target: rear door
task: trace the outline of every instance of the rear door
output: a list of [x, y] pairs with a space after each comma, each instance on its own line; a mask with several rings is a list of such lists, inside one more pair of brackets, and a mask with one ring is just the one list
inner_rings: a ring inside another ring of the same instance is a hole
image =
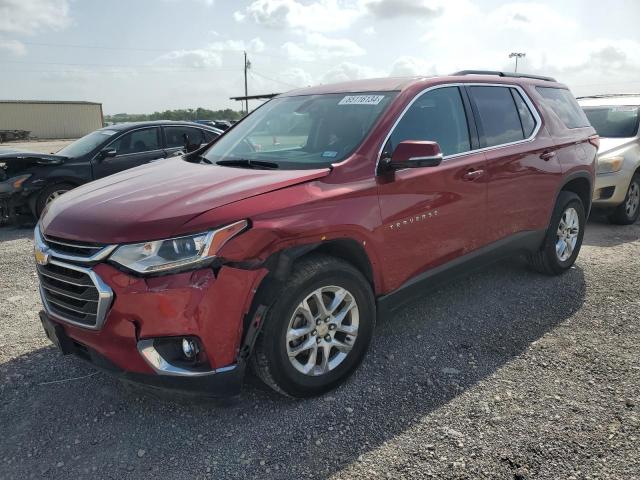
[[160, 131], [158, 127], [151, 127], [147, 128], [142, 128], [128, 132], [119, 137], [105, 147], [104, 149], [116, 149], [116, 156], [94, 160], [94, 172], [95, 178], [100, 178], [137, 166], [147, 163], [165, 156], [160, 144]]
[[556, 154], [555, 144], [542, 125], [541, 117], [526, 93], [522, 88], [512, 85], [469, 85], [467, 89], [473, 107], [481, 145], [485, 152], [487, 164], [488, 192], [487, 210], [488, 242], [494, 242], [521, 232], [546, 229], [555, 199], [562, 170]]
[[428, 90], [416, 98], [395, 126], [384, 147], [384, 152], [392, 152], [399, 142], [406, 140], [425, 140], [438, 142], [444, 155], [441, 165], [427, 168], [415, 168], [396, 171], [393, 175], [379, 176], [379, 200], [387, 248], [384, 250], [385, 276], [392, 291], [416, 275], [480, 248], [486, 242], [486, 164], [483, 152], [473, 152], [477, 141], [469, 104], [463, 89], [457, 86], [444, 86]]

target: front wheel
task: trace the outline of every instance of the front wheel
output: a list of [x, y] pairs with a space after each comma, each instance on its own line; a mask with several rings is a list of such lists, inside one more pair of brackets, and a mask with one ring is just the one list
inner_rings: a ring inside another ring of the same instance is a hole
[[37, 218], [41, 217], [42, 213], [47, 206], [56, 199], [65, 193], [74, 188], [74, 185], [65, 183], [46, 186], [37, 196], [35, 206], [35, 213]]
[[584, 206], [579, 196], [572, 192], [562, 191], [559, 196], [543, 243], [540, 250], [530, 255], [529, 261], [532, 267], [539, 272], [551, 275], [558, 275], [569, 269], [575, 262], [582, 244], [586, 221]]
[[266, 315], [263, 331], [257, 341], [252, 360], [253, 370], [267, 385], [279, 392], [292, 397], [309, 397], [321, 394], [334, 388], [346, 380], [362, 361], [371, 340], [375, 323], [375, 307], [374, 298], [370, 285], [358, 270], [344, 261], [326, 255], [315, 255], [303, 259], [295, 264], [292, 274]]
[[609, 217], [609, 219], [612, 223], [622, 225], [627, 225], [635, 223], [640, 215], [640, 174], [635, 174], [630, 183], [624, 202], [615, 209]]

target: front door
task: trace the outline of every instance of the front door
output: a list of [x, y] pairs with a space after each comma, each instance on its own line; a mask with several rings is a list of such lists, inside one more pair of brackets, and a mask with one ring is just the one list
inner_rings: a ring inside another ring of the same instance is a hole
[[383, 259], [388, 290], [394, 290], [418, 274], [478, 249], [486, 243], [486, 218], [487, 184], [485, 155], [480, 152], [472, 153], [476, 140], [472, 134], [475, 130], [470, 122], [470, 109], [459, 86], [435, 88], [424, 93], [410, 106], [394, 129], [384, 149], [385, 152], [392, 152], [399, 142], [406, 140], [425, 140], [438, 142], [444, 155], [441, 165], [434, 167], [404, 169], [389, 175], [379, 175], [379, 198], [386, 246]]
[[159, 132], [159, 128], [155, 127], [143, 128], [126, 133], [115, 140], [103, 149], [116, 149], [116, 156], [99, 159], [94, 160], [94, 174], [95, 178], [100, 178], [165, 157], [165, 154], [161, 147]]

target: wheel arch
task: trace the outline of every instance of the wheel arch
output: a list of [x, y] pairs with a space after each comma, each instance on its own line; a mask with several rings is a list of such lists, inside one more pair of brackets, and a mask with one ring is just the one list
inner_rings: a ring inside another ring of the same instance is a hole
[[593, 181], [590, 174], [586, 172], [576, 172], [566, 178], [557, 195], [556, 200], [562, 191], [572, 192], [579, 196], [584, 206], [587, 219], [591, 210], [593, 193]]
[[243, 322], [243, 330], [239, 354], [240, 360], [246, 362], [251, 355], [254, 344], [262, 328], [262, 318], [285, 281], [289, 277], [296, 262], [309, 255], [320, 253], [338, 258], [352, 265], [363, 275], [370, 285], [375, 296], [377, 283], [372, 263], [362, 244], [351, 238], [338, 238], [317, 243], [294, 246], [283, 249], [271, 255], [263, 265], [270, 271], [262, 280], [258, 286], [252, 300], [251, 305]]

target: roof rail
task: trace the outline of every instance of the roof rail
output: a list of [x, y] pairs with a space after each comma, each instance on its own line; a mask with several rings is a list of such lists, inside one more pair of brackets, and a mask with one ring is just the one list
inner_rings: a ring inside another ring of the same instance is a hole
[[601, 98], [622, 97], [640, 97], [640, 93], [620, 93], [618, 94], [602, 94], [590, 95], [575, 97], [578, 99]]
[[462, 70], [452, 74], [453, 76], [474, 75], [491, 75], [503, 77], [518, 78], [526, 78], [547, 81], [552, 82], [556, 82], [557, 80], [551, 77], [534, 75], [517, 73], [512, 72], [508, 72], [485, 70]]

